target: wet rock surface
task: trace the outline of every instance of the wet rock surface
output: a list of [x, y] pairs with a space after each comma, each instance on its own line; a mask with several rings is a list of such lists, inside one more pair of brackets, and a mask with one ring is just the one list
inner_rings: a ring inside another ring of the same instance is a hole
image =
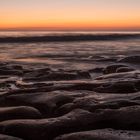
[[0, 140], [23, 140], [23, 139], [11, 136], [0, 134]]
[[[123, 58], [104, 58], [100, 57], [96, 58], [98, 63], [107, 63], [105, 65], [83, 70], [59, 68], [48, 66], [50, 65], [29, 64], [18, 62], [0, 62], [0, 140], [8, 139], [9, 140], [57, 140], [140, 140], [140, 79], [139, 56], [127, 56]], [[93, 56], [89, 58], [81, 61], [87, 62], [94, 58]]]
[[36, 109], [32, 107], [24, 106], [20, 106], [16, 107], [1, 107], [0, 110], [0, 121], [8, 120], [13, 119], [24, 119], [22, 118], [29, 119], [33, 118], [38, 119], [36, 118], [41, 118], [41, 116], [40, 112]]
[[123, 58], [117, 61], [119, 62], [132, 63], [138, 63], [139, 65], [140, 61], [140, 55], [136, 55], [134, 56], [130, 56]]
[[139, 132], [127, 131], [121, 130], [105, 129], [99, 129], [101, 130], [96, 130], [81, 132], [69, 134], [61, 136], [55, 139], [56, 140], [135, 140], [133, 139], [138, 140], [140, 139], [140, 132], [138, 131]]

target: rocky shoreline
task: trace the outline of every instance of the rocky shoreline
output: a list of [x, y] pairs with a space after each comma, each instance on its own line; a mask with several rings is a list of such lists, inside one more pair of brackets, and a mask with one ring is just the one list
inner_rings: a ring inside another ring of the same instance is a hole
[[[0, 62], [0, 140], [74, 140], [140, 140], [140, 68], [140, 56], [136, 56], [128, 56], [120, 59], [110, 60], [114, 63], [103, 67], [98, 67], [86, 70], [62, 69], [53, 68], [44, 65], [44, 67], [36, 66], [20, 62]], [[105, 62], [101, 58], [100, 61]]]

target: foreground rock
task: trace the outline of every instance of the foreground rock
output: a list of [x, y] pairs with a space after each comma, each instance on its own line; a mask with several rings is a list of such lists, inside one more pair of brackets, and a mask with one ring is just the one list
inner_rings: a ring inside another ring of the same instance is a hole
[[[51, 140], [57, 136], [61, 134], [64, 134], [69, 132], [73, 132], [78, 130], [83, 129], [83, 126], [88, 126], [87, 122], [91, 122], [90, 121], [92, 118], [92, 113], [82, 110], [76, 110], [64, 116], [57, 118], [46, 119], [38, 120], [17, 120], [1, 122], [0, 125], [0, 132], [11, 135], [23, 138], [27, 140]], [[78, 126], [80, 126], [81, 124], [82, 128]], [[84, 119], [85, 121], [85, 122], [83, 121]]]
[[59, 93], [55, 92], [52, 92], [48, 93], [36, 93], [26, 94], [12, 95], [8, 96], [2, 101], [1, 102], [1, 106], [2, 104], [6, 106], [6, 105], [15, 106], [31, 106], [37, 108], [44, 116], [48, 117], [53, 116], [53, 114], [54, 110], [61, 106], [62, 105], [66, 103], [68, 103], [72, 101], [73, 99], [74, 98], [66, 93], [68, 92], [64, 93], [58, 92]]
[[92, 112], [97, 110], [100, 109], [118, 109], [122, 107], [127, 107], [131, 106], [140, 105], [140, 95], [139, 93], [129, 94], [101, 94], [101, 95], [97, 93], [90, 93], [90, 94], [75, 98], [72, 102], [68, 103], [66, 103], [55, 110], [55, 113], [61, 115], [59, 114], [63, 115], [73, 110], [74, 109], [80, 108], [86, 110], [92, 111]]
[[0, 135], [0, 140], [22, 140], [24, 139], [13, 137], [14, 136], [9, 136], [1, 134]]
[[[140, 138], [140, 71], [138, 67], [139, 62], [138, 57], [119, 60], [121, 63], [114, 63], [106, 61], [103, 62], [109, 64], [107, 67], [106, 64], [96, 68], [78, 70], [74, 69], [63, 69], [51, 68], [47, 65], [42, 67], [34, 65], [30, 66], [21, 66], [18, 64], [11, 64], [5, 63], [0, 66], [0, 133], [21, 138], [25, 140], [94, 140], [139, 140]], [[133, 63], [135, 65], [126, 64], [122, 63]], [[133, 61], [137, 58], [136, 62]]]
[[64, 135], [60, 136], [54, 140], [139, 140], [140, 138], [140, 131], [127, 131], [121, 130], [105, 129], [100, 129], [102, 130], [98, 129], [100, 130], [96, 130], [88, 131], [80, 132], [69, 134]]
[[126, 107], [119, 109], [109, 109], [101, 110], [103, 109], [93, 112], [91, 112], [83, 110], [75, 110], [63, 116], [56, 118], [45, 119], [39, 120], [19, 120], [5, 121], [0, 123], [0, 132], [5, 134], [12, 135], [14, 136], [23, 138], [27, 140], [51, 140], [56, 137], [63, 134], [76, 132], [80, 131], [87, 130], [102, 128], [108, 128], [134, 130], [140, 130], [140, 107], [138, 106], [133, 106], [131, 107]]
[[15, 119], [34, 119], [32, 118], [36, 119], [41, 118], [41, 116], [40, 112], [36, 109], [32, 107], [24, 106], [19, 106], [17, 107], [0, 107], [0, 121]]
[[38, 109], [42, 114], [43, 116], [48, 117], [54, 117], [63, 115], [73, 110], [74, 109], [79, 108], [87, 110], [92, 110], [110, 108], [118, 108], [136, 105], [139, 105], [140, 103], [140, 99], [139, 101], [140, 95], [140, 93], [139, 92], [131, 94], [126, 94], [122, 93], [118, 94], [110, 94], [112, 93], [106, 94], [101, 94], [94, 92], [90, 91], [70, 91], [72, 92], [64, 91], [56, 91], [54, 92], [38, 93], [22, 94], [10, 95], [1, 100], [0, 105], [7, 106], [31, 106]]

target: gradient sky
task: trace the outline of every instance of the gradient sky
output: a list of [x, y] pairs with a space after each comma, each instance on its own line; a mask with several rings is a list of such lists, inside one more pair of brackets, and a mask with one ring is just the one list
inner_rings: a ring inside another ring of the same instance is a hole
[[61, 30], [65, 29], [72, 30], [84, 30], [88, 29], [99, 30], [140, 30], [140, 0], [0, 0], [0, 29], [11, 29], [9, 28], [18, 29], [36, 29]]

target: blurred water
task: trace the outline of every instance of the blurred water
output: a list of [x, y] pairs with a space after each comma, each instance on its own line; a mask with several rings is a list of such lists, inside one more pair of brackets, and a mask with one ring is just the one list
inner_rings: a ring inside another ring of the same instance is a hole
[[[80, 69], [82, 68], [83, 69], [87, 67], [89, 68], [94, 66], [97, 62], [93, 60], [98, 60], [104, 58], [120, 58], [126, 55], [139, 55], [140, 53], [140, 39], [132, 39], [128, 40], [107, 41], [99, 41], [79, 42], [62, 42], [56, 43], [58, 42], [52, 43], [22, 43], [8, 43], [0, 44], [0, 60], [3, 61], [15, 61], [37, 63], [44, 63], [50, 65], [58, 66], [63, 67], [68, 67]], [[13, 35], [17, 36], [21, 36], [26, 35], [24, 36], [38, 34], [38, 32], [32, 33], [33, 32], [28, 33], [20, 32], [13, 32]], [[12, 36], [12, 32], [11, 34], [7, 32], [5, 36]], [[4, 36], [4, 32], [1, 32], [0, 35]], [[48, 34], [52, 35], [49, 31]], [[46, 32], [43, 32], [43, 34], [46, 34]], [[41, 32], [40, 35], [42, 35]], [[57, 33], [52, 33], [55, 34]]]

